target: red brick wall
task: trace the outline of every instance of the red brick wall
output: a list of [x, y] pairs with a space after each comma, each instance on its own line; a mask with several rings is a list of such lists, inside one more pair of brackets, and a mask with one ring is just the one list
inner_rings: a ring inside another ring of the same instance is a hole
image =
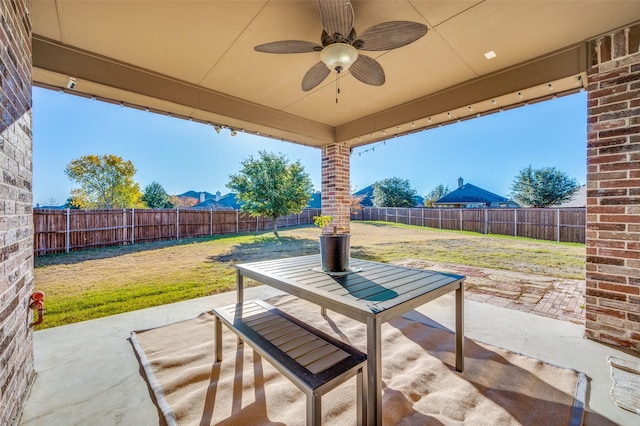
[[12, 424], [20, 409], [29, 383], [34, 376], [32, 333], [29, 324], [31, 320], [28, 299], [33, 289], [33, 231], [31, 183], [32, 179], [31, 94], [31, 19], [27, 11], [29, 0], [4, 1], [0, 2], [0, 167], [2, 171], [0, 180], [0, 425]]
[[640, 351], [640, 52], [640, 24], [589, 41], [591, 63], [588, 72], [587, 229], [586, 242], [587, 257], [586, 332], [587, 337], [604, 342], [626, 347]]
[[[323, 147], [322, 152], [322, 215], [332, 215], [334, 219], [331, 226], [337, 226], [343, 233], [348, 233], [350, 229], [350, 148], [343, 145], [336, 144]], [[323, 233], [331, 233], [331, 227], [323, 229]]]

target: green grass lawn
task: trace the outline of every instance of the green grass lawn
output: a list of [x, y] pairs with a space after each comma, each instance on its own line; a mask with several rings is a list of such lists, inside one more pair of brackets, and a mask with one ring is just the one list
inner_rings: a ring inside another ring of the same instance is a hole
[[[319, 253], [318, 227], [307, 226], [279, 230], [279, 239], [270, 232], [220, 236], [186, 240], [113, 247], [35, 257], [35, 289], [45, 291], [45, 321], [37, 329], [67, 324], [228, 291], [235, 289], [235, 263]], [[583, 244], [563, 243], [453, 231], [444, 231], [421, 227], [374, 222], [353, 222], [351, 232], [351, 256], [365, 259], [386, 262], [411, 258], [434, 262], [466, 265], [565, 278], [584, 278], [585, 249]]]

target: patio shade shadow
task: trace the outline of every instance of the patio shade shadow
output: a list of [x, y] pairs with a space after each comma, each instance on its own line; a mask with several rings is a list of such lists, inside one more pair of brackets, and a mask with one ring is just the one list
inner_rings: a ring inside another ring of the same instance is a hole
[[350, 295], [358, 299], [376, 302], [381, 302], [393, 299], [398, 296], [398, 293], [381, 285], [357, 272], [353, 272], [344, 276], [338, 277], [333, 277], [336, 282], [349, 292]]

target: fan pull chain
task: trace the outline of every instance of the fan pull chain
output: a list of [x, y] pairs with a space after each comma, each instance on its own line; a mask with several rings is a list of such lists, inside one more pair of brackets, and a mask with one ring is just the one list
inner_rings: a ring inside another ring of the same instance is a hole
[[336, 103], [338, 103], [338, 97], [340, 94], [340, 71], [342, 71], [337, 68], [336, 69]]

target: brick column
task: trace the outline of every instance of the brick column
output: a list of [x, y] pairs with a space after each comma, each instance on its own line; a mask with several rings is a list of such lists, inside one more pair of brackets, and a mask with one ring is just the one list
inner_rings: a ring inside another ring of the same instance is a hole
[[30, 0], [0, 1], [0, 167], [2, 171], [0, 182], [0, 425], [12, 425], [21, 408], [28, 385], [34, 376], [32, 331], [29, 325], [32, 320], [31, 312], [28, 308], [28, 298], [33, 289], [33, 229], [31, 184], [32, 180], [31, 86], [31, 19], [27, 11]]
[[[344, 145], [335, 144], [322, 147], [322, 215], [332, 215], [334, 219], [331, 226], [337, 226], [343, 234], [350, 232], [350, 148]], [[331, 233], [332, 231], [330, 227], [323, 229], [323, 233]]]
[[587, 231], [586, 248], [587, 252], [586, 275], [586, 336], [592, 339], [640, 351], [640, 52], [640, 24], [589, 41], [590, 65], [588, 72]]

